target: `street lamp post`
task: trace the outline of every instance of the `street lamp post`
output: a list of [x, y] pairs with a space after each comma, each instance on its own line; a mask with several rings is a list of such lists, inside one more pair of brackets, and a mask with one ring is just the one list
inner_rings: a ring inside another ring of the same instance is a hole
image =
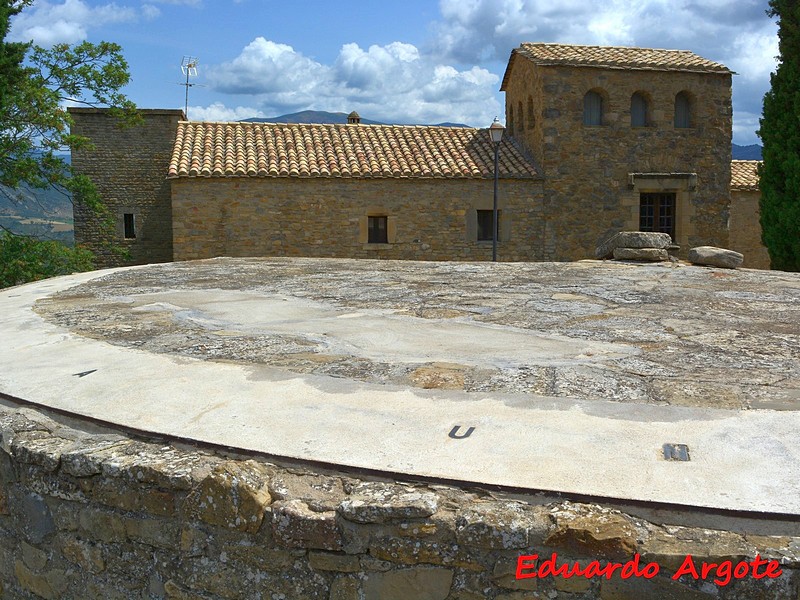
[[497, 261], [498, 222], [498, 163], [499, 147], [505, 129], [496, 116], [489, 128], [490, 137], [494, 147], [494, 187], [493, 206], [492, 259], [493, 263]]

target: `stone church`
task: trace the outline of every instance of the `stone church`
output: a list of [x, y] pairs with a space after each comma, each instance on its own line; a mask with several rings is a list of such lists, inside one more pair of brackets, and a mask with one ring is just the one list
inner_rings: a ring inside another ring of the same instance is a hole
[[[73, 153], [73, 165], [94, 180], [116, 223], [114, 241], [129, 252], [125, 259], [105, 251], [107, 237], [96, 221], [76, 207], [75, 239], [97, 251], [103, 264], [134, 264], [225, 256], [297, 256], [440, 260], [487, 260], [491, 258], [494, 149], [486, 129], [452, 127], [363, 125], [354, 114], [347, 125], [191, 122], [178, 110], [143, 110], [144, 126], [121, 130], [105, 110], [72, 108], [73, 133], [90, 137], [96, 148]], [[746, 267], [768, 268], [768, 258], [759, 238], [756, 162], [731, 160], [731, 70], [688, 51], [527, 43], [513, 50], [501, 85], [506, 97], [506, 132], [499, 148], [499, 261], [565, 261], [593, 257], [596, 245], [621, 229], [669, 232], [684, 254], [695, 245], [715, 245], [743, 252]]]

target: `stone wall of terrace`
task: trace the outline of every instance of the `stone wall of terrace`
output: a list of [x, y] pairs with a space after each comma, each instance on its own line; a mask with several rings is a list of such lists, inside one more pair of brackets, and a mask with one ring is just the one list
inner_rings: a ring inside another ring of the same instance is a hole
[[[430, 483], [396, 481], [279, 464], [261, 458], [228, 455], [169, 442], [142, 439], [6, 403], [0, 404], [0, 595], [4, 598], [202, 599], [443, 600], [613, 599], [670, 598], [683, 600], [742, 599], [795, 600], [800, 593], [800, 538], [796, 525], [699, 513], [688, 516], [695, 524], [678, 524], [677, 513], [655, 509], [648, 520], [606, 506], [535, 496], [515, 496]], [[623, 563], [639, 554], [641, 567], [650, 561], [660, 567], [653, 578], [612, 576], [515, 578], [519, 556], [537, 554], [543, 560], [555, 553], [560, 564]], [[691, 553], [696, 564], [753, 561], [756, 555], [774, 561], [780, 577], [744, 577], [720, 586], [729, 577], [717, 571], [705, 581], [673, 576]]]

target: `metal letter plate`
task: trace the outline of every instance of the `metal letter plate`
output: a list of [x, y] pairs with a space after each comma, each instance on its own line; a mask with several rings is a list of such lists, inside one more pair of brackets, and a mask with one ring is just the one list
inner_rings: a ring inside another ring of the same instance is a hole
[[665, 443], [663, 446], [663, 451], [665, 460], [672, 461], [690, 461], [688, 446], [684, 444]]

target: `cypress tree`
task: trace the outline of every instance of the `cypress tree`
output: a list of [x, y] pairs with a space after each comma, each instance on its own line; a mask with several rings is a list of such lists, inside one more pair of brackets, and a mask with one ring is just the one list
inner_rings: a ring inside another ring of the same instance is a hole
[[758, 133], [763, 143], [763, 163], [759, 170], [760, 201], [762, 240], [769, 252], [772, 269], [800, 272], [800, 3], [796, 0], [770, 0], [767, 14], [778, 19], [779, 53], [779, 63], [776, 72], [771, 75], [771, 88], [764, 97], [763, 112]]

